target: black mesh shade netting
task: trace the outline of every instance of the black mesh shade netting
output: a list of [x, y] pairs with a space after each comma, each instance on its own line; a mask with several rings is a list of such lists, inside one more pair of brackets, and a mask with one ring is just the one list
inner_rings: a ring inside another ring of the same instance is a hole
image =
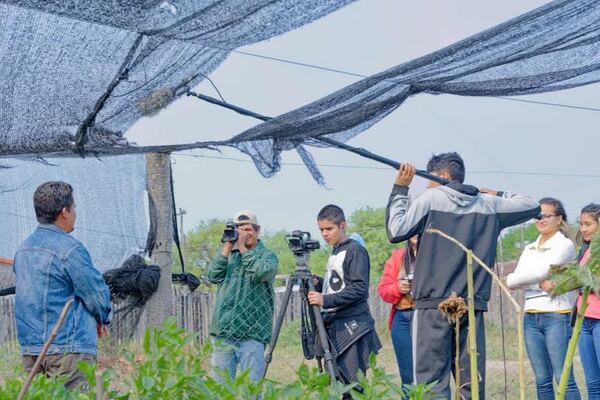
[[0, 159], [0, 164], [8, 168], [0, 169], [0, 213], [3, 229], [0, 229], [0, 257], [13, 258], [21, 242], [33, 232], [38, 224], [33, 205], [33, 194], [38, 185], [46, 181], [60, 180], [72, 183], [77, 213], [77, 218], [72, 235], [82, 242], [88, 250], [95, 266], [101, 271], [119, 267], [126, 258], [145, 249], [148, 227], [145, 207], [146, 187], [145, 161], [143, 155], [126, 155], [117, 157], [91, 158], [47, 158], [43, 162], [32, 159]]
[[418, 94], [451, 94], [465, 96], [499, 96], [532, 94], [567, 89], [598, 82], [600, 78], [600, 0], [558, 0], [438, 51], [361, 80], [318, 100], [247, 130], [232, 139], [230, 143], [251, 156], [260, 172], [268, 178], [280, 169], [280, 152], [296, 148], [316, 180], [323, 180], [310, 154], [300, 144], [324, 145], [313, 139], [323, 135], [343, 142], [364, 131], [396, 109], [409, 97]]
[[[65, 1], [7, 0], [0, 4], [0, 156], [34, 157], [38, 155], [113, 154], [135, 152], [141, 150], [127, 141], [123, 133], [139, 118], [156, 113], [195, 86], [221, 63], [234, 48], [264, 40], [320, 18], [348, 4], [351, 0], [268, 0], [178, 1], [174, 0], [102, 1]], [[323, 179], [305, 145], [322, 146], [318, 139], [321, 135], [344, 142], [367, 129], [398, 107], [410, 96], [421, 93], [478, 96], [524, 95], [571, 88], [597, 82], [600, 78], [600, 0], [557, 0], [441, 50], [366, 78], [314, 102], [258, 125], [230, 139], [216, 144], [233, 146], [251, 156], [261, 174], [268, 177], [280, 170], [280, 152], [295, 149], [318, 182]], [[95, 179], [93, 168], [63, 167], [75, 187]], [[4, 180], [10, 173], [3, 169], [0, 173], [3, 197], [14, 190], [16, 181]], [[114, 157], [112, 172], [103, 171], [107, 182], [113, 172], [129, 168], [121, 157]], [[128, 225], [122, 224], [110, 230], [126, 236], [139, 236]], [[110, 248], [102, 243], [104, 233], [83, 240], [86, 245]], [[114, 205], [115, 198], [92, 199], [86, 206], [94, 210], [98, 201]], [[23, 209], [14, 210], [15, 203], [9, 199], [3, 202], [13, 214], [24, 215]], [[137, 227], [143, 224], [143, 218], [135, 213], [127, 221]], [[215, 143], [206, 138], [188, 147], [206, 147]], [[136, 173], [136, 189], [145, 179]], [[120, 211], [131, 211], [131, 205], [121, 204]], [[1, 255], [11, 257], [10, 250], [4, 250]], [[110, 268], [118, 264], [113, 256]], [[26, 204], [22, 196], [19, 207]]]
[[0, 2], [0, 118], [0, 154], [28, 154], [72, 151], [74, 143], [92, 148], [116, 148], [128, 145], [122, 134], [142, 116], [154, 114], [196, 85], [225, 60], [229, 53], [236, 48], [264, 40], [306, 24], [348, 4], [353, 0], [178, 0], [78, 1], [7, 0]]
[[[219, 65], [235, 48], [264, 40], [301, 26], [335, 11], [353, 0], [176, 0], [80, 1], [0, 0], [0, 158], [0, 209], [5, 227], [0, 234], [0, 256], [12, 257], [20, 242], [37, 226], [31, 199], [36, 186], [46, 180], [63, 180], [73, 184], [79, 213], [75, 234], [88, 248], [96, 265], [103, 271], [120, 266], [126, 257], [144, 249], [148, 230], [144, 210], [145, 167], [142, 155], [132, 155], [108, 157], [103, 156], [136, 152], [136, 147], [127, 142], [123, 134], [141, 117], [152, 115], [186, 93]], [[85, 159], [59, 159], [51, 157], [87, 155]]]
[[138, 255], [131, 255], [123, 264], [120, 268], [111, 269], [103, 274], [104, 279], [109, 288], [111, 295], [111, 301], [124, 302], [124, 306], [115, 312], [126, 311], [144, 305], [147, 301], [157, 289], [159, 284], [161, 271], [159, 266], [153, 265], [147, 265], [142, 257]]
[[[85, 152], [120, 153], [137, 151], [122, 135], [140, 117], [153, 114], [186, 93], [212, 71], [236, 48], [266, 39], [308, 23], [348, 4], [352, 0], [190, 1], [162, 0], [103, 2], [13, 0], [0, 3], [0, 58], [0, 91], [0, 155]], [[305, 106], [282, 115], [217, 144], [234, 146], [252, 157], [261, 174], [269, 178], [280, 169], [280, 153], [295, 148], [316, 179], [322, 182], [322, 177], [304, 144], [322, 146], [315, 138], [323, 136], [345, 141], [365, 130], [386, 116], [411, 96], [419, 93], [488, 96], [522, 95], [565, 89], [597, 82], [600, 76], [600, 0], [558, 0], [436, 52], [369, 77]], [[206, 147], [216, 143], [203, 139], [189, 147]]]

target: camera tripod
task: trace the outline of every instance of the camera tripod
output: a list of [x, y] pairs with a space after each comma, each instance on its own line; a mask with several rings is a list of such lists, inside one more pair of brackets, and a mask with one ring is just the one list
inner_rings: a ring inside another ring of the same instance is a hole
[[[299, 284], [299, 291], [301, 302], [301, 307], [308, 303], [307, 295], [309, 291], [316, 291], [312, 281], [312, 275], [308, 267], [308, 251], [302, 251], [294, 252], [296, 267], [295, 271], [286, 282], [286, 287], [282, 303], [275, 321], [272, 337], [267, 353], [265, 355], [265, 365], [262, 378], [265, 378], [269, 364], [272, 360], [272, 355], [277, 343], [278, 338], [293, 289], [295, 283]], [[302, 319], [303, 331], [306, 327], [305, 324], [312, 324], [316, 330], [323, 355], [322, 358], [324, 362], [326, 371], [331, 377], [332, 382], [339, 378], [339, 373], [331, 351], [329, 339], [327, 335], [319, 306], [315, 305], [309, 305], [308, 310], [309, 318], [305, 321], [304, 314]], [[307, 350], [312, 350], [314, 355], [314, 349], [305, 349], [305, 359], [313, 359], [312, 355], [307, 355]], [[317, 358], [320, 370], [323, 370], [319, 356]]]

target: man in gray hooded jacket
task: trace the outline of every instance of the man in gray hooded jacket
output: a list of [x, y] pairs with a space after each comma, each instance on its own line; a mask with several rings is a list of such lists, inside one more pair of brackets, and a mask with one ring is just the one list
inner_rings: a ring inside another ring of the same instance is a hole
[[[460, 332], [460, 349], [455, 349], [454, 329], [437, 310], [438, 305], [454, 292], [467, 299], [466, 254], [457, 246], [441, 236], [425, 232], [429, 228], [439, 229], [458, 240], [489, 266], [494, 266], [498, 237], [502, 229], [524, 222], [540, 213], [539, 204], [532, 198], [511, 193], [482, 189], [463, 184], [465, 175], [464, 161], [457, 153], [445, 153], [432, 157], [427, 166], [427, 172], [446, 179], [450, 182], [444, 186], [430, 181], [427, 189], [409, 205], [408, 190], [415, 173], [415, 166], [402, 163], [386, 208], [386, 227], [389, 240], [393, 243], [404, 241], [415, 235], [420, 235], [412, 289], [416, 311], [413, 318], [413, 345], [414, 375], [416, 383], [428, 383], [437, 381], [433, 391], [442, 398], [450, 398], [450, 373], [454, 373], [454, 359], [456, 352], [460, 352], [461, 384], [461, 393], [464, 399], [471, 399], [470, 370], [466, 341], [468, 326], [466, 315], [461, 321]], [[480, 399], [485, 397], [485, 338], [483, 314], [487, 309], [491, 288], [491, 277], [481, 268], [474, 266], [475, 305]]]

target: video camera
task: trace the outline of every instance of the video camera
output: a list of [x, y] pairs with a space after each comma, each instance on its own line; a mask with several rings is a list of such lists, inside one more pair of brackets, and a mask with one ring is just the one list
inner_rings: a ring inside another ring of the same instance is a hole
[[238, 240], [238, 233], [237, 226], [234, 222], [230, 221], [228, 223], [227, 221], [221, 240], [222, 243], [229, 242], [234, 242]]
[[289, 249], [295, 254], [301, 254], [309, 252], [320, 248], [320, 243], [316, 240], [311, 240], [310, 233], [305, 231], [295, 230], [289, 235], [285, 236]]

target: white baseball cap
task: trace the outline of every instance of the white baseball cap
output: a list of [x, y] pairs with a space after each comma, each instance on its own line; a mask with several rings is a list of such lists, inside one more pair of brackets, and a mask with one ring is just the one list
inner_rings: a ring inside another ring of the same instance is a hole
[[236, 224], [248, 224], [259, 225], [257, 219], [256, 215], [253, 211], [247, 210], [241, 210], [235, 214], [233, 221]]

